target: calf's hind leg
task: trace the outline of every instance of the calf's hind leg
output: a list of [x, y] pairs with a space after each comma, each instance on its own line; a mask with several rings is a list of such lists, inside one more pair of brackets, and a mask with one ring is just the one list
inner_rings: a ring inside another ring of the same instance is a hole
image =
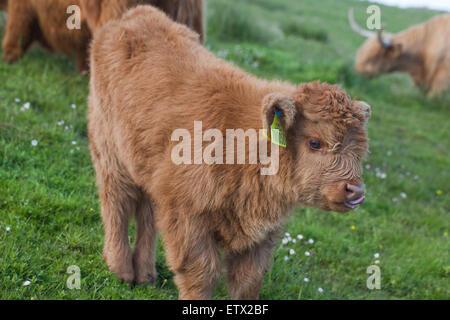
[[134, 282], [134, 273], [131, 250], [129, 242], [128, 229], [130, 216], [137, 210], [138, 191], [136, 187], [131, 184], [126, 176], [117, 171], [111, 171], [115, 167], [112, 160], [107, 166], [104, 162], [101, 169], [98, 161], [93, 157], [96, 168], [102, 211], [102, 217], [105, 233], [105, 240], [103, 254], [104, 258], [108, 265], [109, 269], [121, 279], [131, 284]]
[[153, 284], [157, 278], [157, 272], [155, 266], [155, 249], [157, 230], [155, 222], [154, 211], [150, 197], [143, 193], [137, 208], [135, 216], [136, 222], [136, 237], [133, 254], [133, 263], [135, 275], [135, 283], [140, 284], [148, 283]]

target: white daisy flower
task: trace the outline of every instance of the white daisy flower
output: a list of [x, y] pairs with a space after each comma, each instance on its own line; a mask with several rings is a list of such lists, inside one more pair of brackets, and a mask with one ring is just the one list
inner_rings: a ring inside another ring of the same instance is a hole
[[36, 140], [32, 140], [31, 142], [32, 146], [37, 146], [38, 145], [38, 141]]
[[318, 290], [320, 293], [323, 293], [323, 288], [319, 287]]
[[28, 280], [24, 282], [23, 285], [24, 286], [28, 286], [32, 283]]
[[381, 262], [379, 260], [375, 260], [374, 262], [375, 264], [379, 264]]
[[296, 239], [294, 239], [296, 238], [292, 239], [292, 243], [296, 243]]
[[290, 233], [286, 232], [285, 235], [286, 237], [290, 237]]
[[302, 234], [298, 234], [297, 237], [300, 241], [301, 240], [303, 239], [303, 235]]
[[287, 238], [283, 238], [282, 240], [282, 244], [285, 245], [288, 243], [288, 239]]
[[58, 120], [57, 125], [60, 126], [64, 125], [65, 121], [63, 120], [59, 121]]
[[305, 254], [306, 256], [310, 256], [310, 252], [308, 251], [306, 251]]
[[76, 141], [72, 141], [72, 145], [76, 145], [78, 143]]
[[77, 105], [76, 107], [76, 104], [72, 104], [71, 107], [72, 109], [76, 109]]
[[305, 277], [304, 280], [304, 282], [308, 282], [311, 280], [309, 278]]
[[290, 258], [288, 256], [284, 256], [284, 260], [286, 261]]
[[314, 242], [314, 241], [311, 237], [308, 241], [308, 243], [313, 244]]
[[10, 230], [10, 226], [7, 226], [6, 229], [7, 232], [11, 231]]
[[374, 256], [374, 258], [379, 258], [380, 256], [380, 254], [379, 253], [375, 253]]
[[19, 103], [21, 100], [18, 98], [16, 98], [14, 99], [16, 103]]
[[400, 195], [403, 199], [407, 198], [407, 194], [403, 192], [401, 192]]
[[289, 252], [290, 255], [294, 255], [295, 254], [295, 250], [294, 249], [290, 249]]

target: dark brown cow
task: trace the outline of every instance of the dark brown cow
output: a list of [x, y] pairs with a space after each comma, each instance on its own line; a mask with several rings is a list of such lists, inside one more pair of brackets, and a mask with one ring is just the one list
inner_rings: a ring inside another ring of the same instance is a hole
[[79, 0], [89, 26], [90, 26], [91, 30], [95, 30], [100, 27], [109, 20], [118, 18], [128, 9], [139, 4], [148, 4], [153, 5], [161, 9], [170, 17], [177, 22], [187, 25], [188, 27], [200, 34], [200, 40], [203, 42], [205, 36], [204, 31], [203, 10], [204, 4], [204, 0], [117, 0]]
[[0, 10], [6, 10], [8, 2], [8, 0], [0, 0]]
[[[95, 29], [110, 19], [116, 19], [129, 8], [139, 3], [153, 4], [161, 7], [170, 16], [198, 31], [203, 39], [203, 26], [201, 22], [203, 15], [203, 0], [106, 0], [20, 0], [10, 1], [0, 0], [0, 9], [2, 5], [8, 12], [7, 24], [2, 44], [3, 50], [3, 59], [9, 63], [13, 63], [23, 56], [31, 44], [35, 41], [51, 51], [60, 52], [70, 57], [76, 58], [78, 71], [82, 72], [88, 70], [88, 48], [91, 38], [92, 31], [89, 26]], [[81, 29], [68, 29], [66, 24], [68, 17], [67, 8], [72, 5], [77, 5], [81, 7]]]

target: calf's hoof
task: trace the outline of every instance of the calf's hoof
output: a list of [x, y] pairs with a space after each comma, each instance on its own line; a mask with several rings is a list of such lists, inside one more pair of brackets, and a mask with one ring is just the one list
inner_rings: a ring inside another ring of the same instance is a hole
[[3, 60], [9, 64], [12, 64], [19, 60], [21, 58], [21, 54], [20, 52], [16, 52], [6, 51], [6, 49], [3, 53]]
[[5, 43], [5, 41], [2, 45], [3, 56], [2, 57], [4, 61], [10, 64], [11, 64], [19, 60], [23, 56], [24, 52], [20, 46], [19, 46], [15, 43]]
[[135, 275], [133, 267], [130, 259], [116, 260], [118, 259], [110, 259], [106, 256], [104, 257], [107, 263], [109, 270], [113, 273], [123, 282], [130, 283], [128, 284], [133, 284], [134, 282]]
[[137, 285], [145, 285], [154, 286], [156, 283], [158, 277], [158, 273], [156, 271], [154, 272], [138, 275], [137, 274], [133, 282]]

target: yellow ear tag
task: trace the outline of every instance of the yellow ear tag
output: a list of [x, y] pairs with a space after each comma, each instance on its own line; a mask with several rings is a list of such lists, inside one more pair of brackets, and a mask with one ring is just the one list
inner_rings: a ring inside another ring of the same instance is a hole
[[281, 116], [281, 111], [277, 111], [274, 116], [274, 118], [273, 122], [270, 127], [271, 131], [271, 139], [267, 134], [267, 130], [264, 129], [263, 133], [269, 141], [284, 148], [286, 148], [286, 138], [285, 138], [281, 122], [279, 117]]

